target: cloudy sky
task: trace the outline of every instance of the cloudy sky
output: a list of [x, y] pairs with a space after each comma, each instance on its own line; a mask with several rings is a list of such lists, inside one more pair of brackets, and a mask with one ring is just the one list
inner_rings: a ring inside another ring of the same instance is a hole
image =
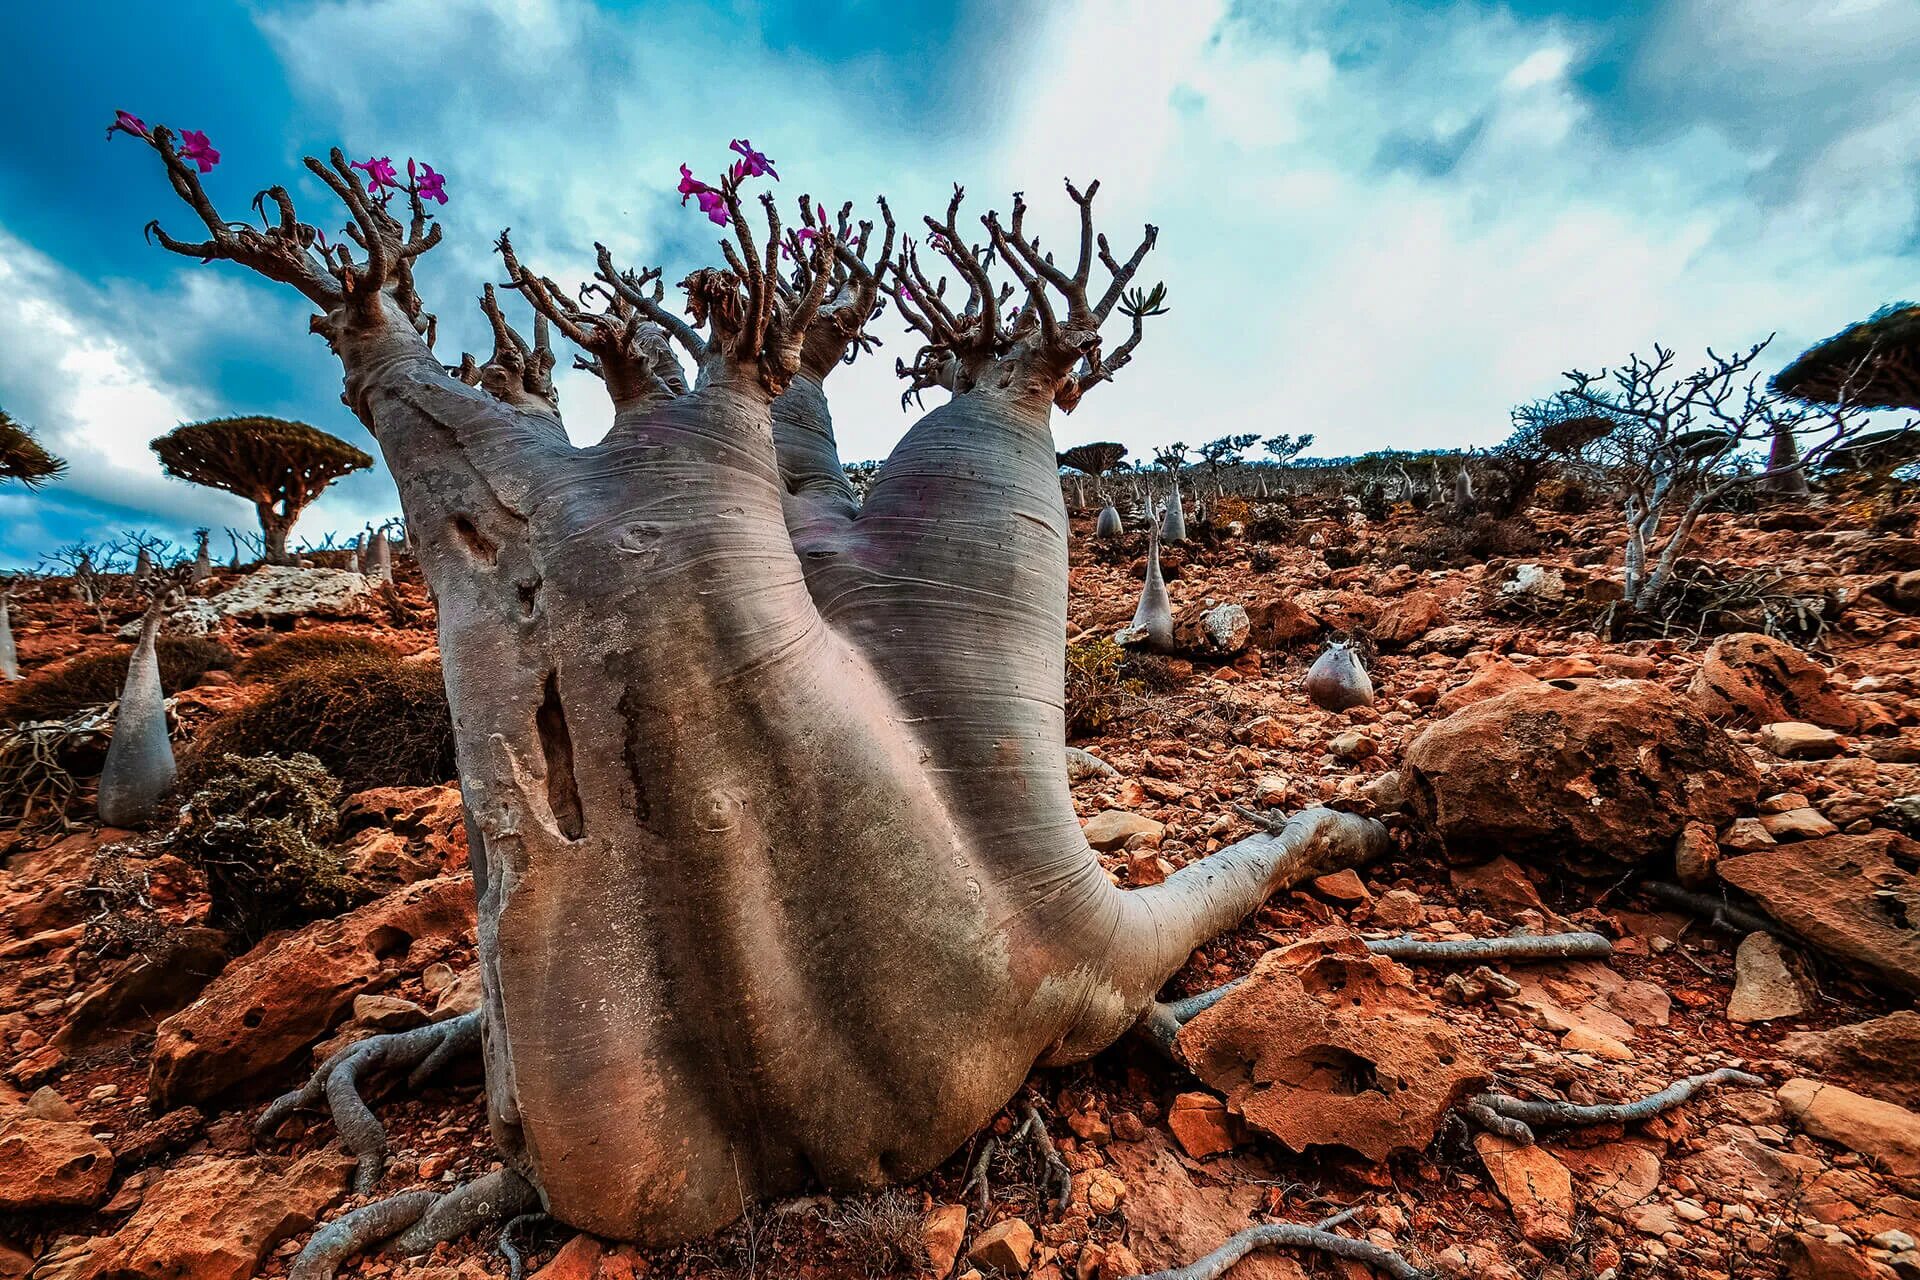
[[[716, 258], [711, 228], [672, 194], [679, 162], [717, 172], [730, 138], [745, 135], [777, 161], [783, 193], [867, 202], [883, 189], [902, 213], [936, 212], [957, 180], [977, 212], [1021, 189], [1051, 219], [1066, 212], [1060, 178], [1101, 178], [1102, 225], [1120, 245], [1151, 219], [1163, 233], [1143, 277], [1167, 282], [1171, 305], [1122, 379], [1055, 424], [1060, 445], [1113, 437], [1134, 447], [1241, 432], [1314, 431], [1322, 452], [1490, 444], [1504, 435], [1509, 405], [1553, 390], [1563, 368], [1602, 365], [1659, 340], [1691, 353], [1777, 335], [1770, 367], [1888, 300], [1920, 294], [1920, 5], [1910, 0], [1328, 0], [940, 4], [919, 0], [594, 5], [581, 0], [377, 0], [164, 6], [117, 3], [5, 7], [0, 148], [0, 404], [73, 462], [69, 477], [46, 491], [0, 490], [0, 565], [31, 563], [56, 544], [140, 527], [182, 540], [194, 525], [253, 527], [245, 503], [162, 477], [145, 441], [182, 421], [248, 411], [303, 419], [373, 450], [339, 400], [338, 367], [307, 330], [302, 299], [229, 266], [176, 259], [142, 243], [148, 219], [190, 230], [148, 150], [101, 134], [115, 107], [208, 134], [225, 157], [208, 185], [228, 217], [245, 217], [254, 191], [288, 179], [307, 217], [336, 222], [298, 158], [338, 142], [355, 155], [419, 156], [450, 176], [445, 241], [420, 273], [446, 359], [486, 347], [475, 299], [497, 231], [512, 226], [523, 260], [563, 281], [584, 278], [598, 237], [626, 261], [663, 263], [671, 280]], [[891, 363], [911, 347], [887, 317], [882, 355], [837, 374], [831, 388], [845, 457], [882, 457], [905, 428]], [[385, 472], [345, 480], [302, 520], [298, 538], [397, 512]], [[611, 414], [591, 378], [566, 375], [561, 404], [576, 439], [596, 438]]]

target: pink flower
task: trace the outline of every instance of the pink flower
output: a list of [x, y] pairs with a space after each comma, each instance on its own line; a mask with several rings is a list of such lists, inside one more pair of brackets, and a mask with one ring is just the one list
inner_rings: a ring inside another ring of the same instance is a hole
[[[681, 179], [677, 190], [682, 197], [681, 202], [684, 208], [689, 196], [695, 196], [711, 191], [709, 186], [693, 177], [688, 166], [683, 163], [680, 167]], [[707, 208], [703, 203], [702, 208]]]
[[742, 157], [736, 164], [741, 176], [770, 176], [778, 181], [778, 175], [769, 159], [762, 153], [752, 148], [750, 142], [744, 139], [736, 139], [731, 142], [730, 149]]
[[730, 217], [721, 193], [707, 188], [697, 193], [696, 197], [700, 210], [715, 224], [723, 227], [729, 225]]
[[419, 171], [417, 177], [414, 159], [410, 158], [407, 163], [410, 182], [414, 184], [415, 191], [423, 199], [432, 199], [443, 205], [448, 203], [444, 188], [446, 178], [424, 162], [419, 165]]
[[350, 168], [363, 170], [368, 176], [367, 184], [369, 192], [384, 201], [390, 198], [392, 190], [398, 189], [397, 173], [390, 157], [371, 157], [367, 162], [352, 162]]
[[205, 132], [194, 130], [182, 130], [181, 139], [184, 145], [181, 151], [183, 157], [196, 163], [199, 172], [203, 174], [211, 171], [220, 160], [220, 152], [212, 147]]
[[124, 132], [144, 138], [149, 137], [149, 130], [142, 119], [124, 110], [116, 110], [114, 122], [107, 127], [107, 137], [110, 141], [114, 132]]

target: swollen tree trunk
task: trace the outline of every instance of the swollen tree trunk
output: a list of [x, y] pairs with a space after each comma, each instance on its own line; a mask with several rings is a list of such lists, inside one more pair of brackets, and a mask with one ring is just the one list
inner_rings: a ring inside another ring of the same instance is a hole
[[1123, 521], [1117, 509], [1109, 498], [1104, 504], [1097, 515], [1095, 535], [1103, 539], [1121, 537], [1124, 531]]
[[117, 708], [112, 738], [99, 783], [98, 806], [101, 822], [116, 827], [138, 827], [151, 816], [156, 802], [171, 784], [175, 775], [175, 761], [169, 739], [155, 642], [166, 603], [163, 595], [148, 608], [131, 658]]
[[1168, 543], [1179, 543], [1186, 541], [1187, 533], [1181, 493], [1178, 478], [1176, 473], [1166, 508], [1161, 534], [1163, 540]]
[[15, 641], [10, 620], [10, 591], [0, 590], [0, 679], [15, 680], [20, 678]]
[[1811, 492], [1804, 469], [1799, 465], [1801, 456], [1799, 444], [1789, 422], [1781, 422], [1775, 426], [1772, 434], [1767, 469], [1771, 473], [1760, 482], [1766, 491], [1789, 496], [1804, 496]]
[[1157, 521], [1149, 521], [1148, 553], [1143, 585], [1135, 613], [1129, 626], [1121, 637], [1124, 643], [1140, 645], [1155, 653], [1170, 653], [1174, 651], [1174, 626], [1168, 594], [1165, 586], [1160, 560], [1160, 541]]
[[211, 579], [212, 573], [209, 549], [206, 535], [201, 534], [191, 574], [191, 584], [198, 585]]
[[371, 536], [370, 553], [371, 565], [369, 574], [385, 582], [392, 582], [392, 553], [390, 540], [384, 530], [375, 530]]

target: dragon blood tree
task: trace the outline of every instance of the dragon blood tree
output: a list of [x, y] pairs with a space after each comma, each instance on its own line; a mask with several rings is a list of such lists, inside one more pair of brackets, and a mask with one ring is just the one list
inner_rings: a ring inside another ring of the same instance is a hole
[[[1228, 847], [1148, 889], [1112, 884], [1079, 829], [1063, 768], [1068, 529], [1048, 420], [1111, 375], [1139, 342], [1141, 319], [1111, 355], [1100, 337], [1154, 239], [1119, 261], [1094, 232], [1094, 187], [1067, 190], [1078, 209], [1079, 241], [1059, 263], [1036, 247], [1021, 198], [964, 238], [959, 189], [923, 244], [956, 274], [966, 298], [949, 298], [886, 212], [885, 242], [801, 198], [799, 226], [784, 227], [770, 196], [750, 219], [741, 189], [772, 168], [751, 146], [720, 184], [681, 183], [726, 234], [721, 260], [684, 278], [688, 319], [667, 309], [659, 271], [620, 269], [602, 248], [594, 281], [569, 292], [498, 246], [514, 289], [539, 317], [527, 342], [488, 297], [494, 351], [449, 370], [434, 353], [413, 264], [441, 238], [417, 182], [363, 181], [340, 153], [305, 163], [349, 211], [349, 243], [324, 244], [281, 186], [263, 192], [259, 227], [220, 217], [166, 128], [141, 133], [205, 229], [196, 241], [154, 233], [171, 251], [244, 265], [303, 294], [345, 375], [345, 399], [380, 443], [433, 595], [473, 852], [484, 998], [479, 1014], [349, 1049], [265, 1119], [329, 1094], [370, 1190], [385, 1142], [352, 1083], [375, 1066], [428, 1069], [469, 1043], [481, 1046], [501, 1171], [448, 1194], [409, 1191], [352, 1213], [314, 1236], [294, 1274], [327, 1275], [340, 1257], [381, 1240], [408, 1251], [537, 1202], [563, 1222], [612, 1238], [674, 1242], [726, 1225], [757, 1198], [910, 1179], [940, 1164], [1015, 1094], [1034, 1065], [1087, 1058], [1139, 1023], [1195, 946], [1242, 918], [1280, 886], [1378, 852], [1385, 833], [1367, 820], [1319, 809]], [[949, 393], [902, 438], [859, 503], [845, 482], [823, 386], [838, 363], [856, 353], [884, 294], [921, 336], [908, 391]], [[610, 431], [588, 448], [568, 442], [550, 376], [556, 331], [601, 378], [616, 410]]]
[[10, 415], [0, 410], [0, 483], [18, 481], [29, 488], [35, 488], [60, 476], [67, 468], [66, 462], [43, 447], [35, 437], [31, 430], [15, 421]]
[[266, 564], [292, 564], [286, 540], [300, 513], [337, 478], [372, 466], [372, 459], [361, 450], [321, 430], [302, 423], [263, 416], [242, 416], [182, 425], [149, 443], [168, 475], [235, 494], [253, 503], [263, 532]]

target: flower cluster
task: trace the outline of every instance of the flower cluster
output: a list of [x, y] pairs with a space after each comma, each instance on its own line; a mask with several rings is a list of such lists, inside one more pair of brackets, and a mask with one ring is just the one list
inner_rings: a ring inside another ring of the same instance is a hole
[[[198, 172], [204, 174], [211, 171], [219, 162], [222, 154], [211, 145], [206, 132], [195, 130], [183, 130], [180, 135], [181, 141], [180, 155], [197, 166]], [[114, 120], [107, 128], [107, 137], [110, 141], [115, 132], [124, 132], [150, 141], [152, 135], [143, 119], [124, 110], [116, 110]]]
[[[701, 212], [718, 226], [729, 226], [730, 217], [722, 191], [695, 178], [685, 163], [680, 166], [681, 177], [678, 189], [684, 207], [689, 197], [695, 199]], [[765, 154], [754, 149], [747, 139], [735, 139], [729, 147], [739, 157], [730, 164], [726, 179], [736, 187], [746, 178], [766, 176], [779, 180], [773, 164]]]
[[445, 188], [446, 176], [434, 170], [433, 166], [407, 158], [408, 184], [399, 183], [396, 167], [390, 157], [376, 155], [363, 162], [351, 162], [350, 167], [366, 173], [368, 191], [385, 206], [395, 193], [403, 190], [416, 195], [422, 200], [433, 200], [442, 205], [448, 203]]

